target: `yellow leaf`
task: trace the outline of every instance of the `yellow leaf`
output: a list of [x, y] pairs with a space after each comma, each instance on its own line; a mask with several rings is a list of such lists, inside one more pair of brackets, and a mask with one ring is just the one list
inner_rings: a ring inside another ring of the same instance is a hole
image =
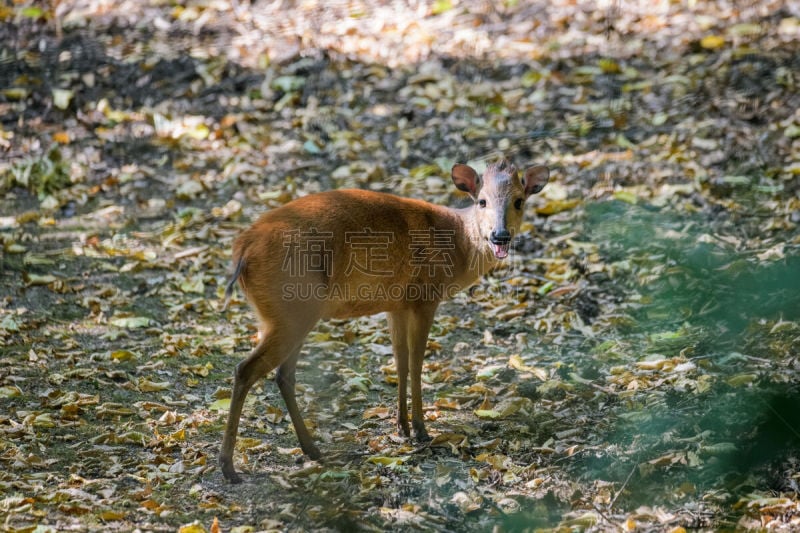
[[118, 442], [125, 442], [146, 446], [151, 439], [149, 436], [141, 432], [135, 431], [128, 431], [118, 436], [117, 439]]
[[166, 410], [158, 420], [159, 424], [167, 425], [176, 423], [178, 421], [178, 417], [176, 411]]
[[37, 427], [52, 428], [56, 426], [56, 425], [52, 417], [49, 413], [43, 413], [36, 416], [33, 420], [33, 426]]
[[58, 108], [63, 110], [67, 108], [74, 94], [73, 90], [59, 89], [52, 89], [53, 105]]
[[26, 99], [29, 93], [26, 89], [22, 88], [9, 88], [2, 91], [3, 95], [8, 99], [14, 101], [20, 101]]
[[724, 37], [716, 35], [709, 35], [702, 38], [700, 44], [702, 48], [711, 50], [721, 48], [725, 43]]
[[379, 407], [370, 408], [365, 410], [363, 416], [364, 419], [376, 418], [383, 419], [388, 418], [390, 415], [388, 407], [383, 407], [379, 406]]
[[125, 516], [124, 512], [109, 510], [104, 510], [99, 513], [98, 516], [101, 520], [106, 521], [117, 521], [122, 520]]
[[598, 61], [598, 65], [604, 73], [609, 74], [614, 74], [618, 73], [622, 70], [620, 66], [615, 60], [607, 58], [603, 58]]
[[229, 200], [222, 208], [218, 207], [212, 207], [212, 216], [228, 219], [232, 217], [241, 213], [242, 209], [241, 203], [236, 200]]
[[402, 465], [405, 459], [401, 457], [374, 456], [368, 458], [368, 462], [385, 466], [392, 467]]
[[23, 274], [23, 278], [28, 286], [45, 285], [55, 282], [58, 278], [52, 275], [42, 275], [32, 274], [25, 272]]
[[449, 409], [454, 410], [458, 409], [459, 405], [457, 401], [451, 399], [445, 398], [438, 398], [434, 403], [435, 406], [440, 409]]
[[180, 284], [180, 288], [182, 292], [187, 293], [192, 293], [203, 294], [205, 290], [203, 279], [201, 274], [193, 278], [187, 278]]
[[660, 126], [664, 124], [668, 120], [669, 116], [664, 112], [659, 112], [654, 114], [651, 120], [652, 126]]
[[283, 411], [279, 408], [271, 405], [267, 405], [265, 409], [265, 413], [267, 420], [271, 423], [275, 424], [279, 423], [284, 420], [284, 415]]
[[544, 215], [551, 215], [559, 213], [563, 211], [569, 210], [579, 205], [580, 201], [579, 199], [566, 199], [564, 200], [550, 200], [544, 205], [536, 208], [537, 214]]
[[[489, 388], [485, 384], [481, 383], [476, 383], [468, 387], [466, 392], [470, 394], [480, 395], [481, 394], [485, 395], [491, 392]], [[480, 407], [483, 408], [483, 406]]]
[[262, 441], [259, 439], [245, 437], [241, 437], [237, 439], [236, 446], [237, 450], [245, 450], [254, 448], [261, 445]]
[[136, 354], [130, 351], [126, 350], [118, 350], [113, 352], [112, 352], [110, 356], [112, 360], [117, 361], [123, 361], [134, 360], [138, 357]]
[[543, 381], [547, 381], [547, 373], [543, 369], [526, 365], [519, 354], [513, 354], [509, 359], [509, 366], [517, 370], [524, 372], [528, 372], [532, 373], [539, 379]]
[[456, 445], [464, 443], [466, 438], [465, 434], [455, 433], [443, 433], [434, 437], [430, 442], [430, 446], [435, 446], [445, 444], [456, 444]]
[[486, 395], [482, 403], [479, 407], [478, 409], [481, 410], [490, 410], [492, 406], [491, 401], [490, 403], [488, 395]]
[[7, 398], [18, 397], [23, 393], [19, 387], [12, 385], [8, 386], [0, 386], [0, 398]]
[[649, 360], [637, 362], [635, 364], [639, 369], [651, 371], [656, 370], [662, 370], [667, 363], [667, 359], [658, 359], [656, 360]]
[[631, 204], [636, 204], [638, 201], [637, 195], [628, 191], [619, 190], [621, 191], [616, 191], [613, 195], [614, 198], [621, 201]]
[[210, 132], [209, 128], [203, 124], [199, 124], [194, 127], [187, 130], [187, 135], [192, 138], [196, 140], [203, 140], [207, 138]]
[[10, 254], [16, 254], [23, 253], [27, 251], [26, 247], [20, 244], [16, 243], [10, 243], [5, 248], [6, 252]]
[[213, 365], [211, 363], [207, 363], [204, 365], [195, 365], [186, 367], [182, 367], [181, 372], [190, 372], [196, 375], [204, 377], [208, 376], [211, 369], [213, 369]]
[[58, 143], [63, 144], [68, 144], [70, 141], [70, 137], [68, 131], [58, 131], [53, 134], [53, 140]]
[[230, 408], [231, 398], [220, 398], [211, 403], [208, 408], [213, 411], [229, 411]]
[[198, 522], [196, 521], [189, 524], [184, 525], [179, 527], [178, 533], [207, 533], [207, 530]]
[[[303, 452], [299, 447], [297, 448], [289, 448], [277, 447], [277, 450], [281, 453], [287, 455], [299, 456], [303, 454]], [[238, 440], [237, 442], [237, 447], [238, 445]]]
[[168, 382], [155, 382], [148, 380], [144, 378], [140, 378], [138, 382], [138, 387], [141, 392], [153, 392], [166, 390], [170, 388], [171, 384]]
[[739, 36], [757, 35], [761, 33], [767, 29], [760, 24], [752, 23], [741, 23], [733, 26], [728, 29], [728, 33]]
[[498, 419], [507, 418], [515, 414], [521, 410], [530, 407], [531, 402], [528, 398], [515, 397], [503, 400], [498, 406], [491, 408], [486, 402], [478, 409], [474, 411], [475, 415], [484, 419]]
[[[154, 511], [158, 510], [161, 507], [159, 503], [151, 499], [148, 499], [141, 502], [140, 505], [145, 508], [149, 510]], [[179, 529], [179, 531], [183, 531], [183, 527]]]

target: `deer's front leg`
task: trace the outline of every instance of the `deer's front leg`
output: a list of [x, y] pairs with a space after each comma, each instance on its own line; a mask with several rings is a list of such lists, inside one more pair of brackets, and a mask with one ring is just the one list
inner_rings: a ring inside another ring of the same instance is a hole
[[424, 357], [428, 335], [433, 322], [436, 306], [433, 305], [415, 309], [411, 314], [409, 320], [409, 362], [411, 382], [412, 418], [411, 424], [413, 429], [415, 439], [419, 441], [426, 441], [430, 439], [424, 424], [421, 377]]
[[407, 394], [408, 362], [409, 357], [408, 334], [408, 312], [398, 311], [390, 313], [389, 320], [394, 359], [395, 361], [398, 379], [398, 394], [397, 425], [398, 433], [409, 438], [410, 432], [408, 417]]

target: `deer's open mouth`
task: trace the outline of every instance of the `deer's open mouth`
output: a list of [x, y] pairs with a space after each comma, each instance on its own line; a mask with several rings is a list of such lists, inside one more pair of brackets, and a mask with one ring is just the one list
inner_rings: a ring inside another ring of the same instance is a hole
[[499, 259], [503, 259], [507, 257], [509, 248], [510, 242], [500, 244], [496, 243], [491, 243], [492, 247], [495, 257]]

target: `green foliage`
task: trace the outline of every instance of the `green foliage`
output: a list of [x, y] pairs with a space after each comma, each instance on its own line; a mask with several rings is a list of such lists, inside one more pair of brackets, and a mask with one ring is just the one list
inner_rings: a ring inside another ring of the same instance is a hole
[[63, 160], [60, 149], [56, 145], [43, 154], [29, 157], [14, 163], [0, 175], [0, 192], [16, 187], [23, 187], [35, 193], [40, 197], [62, 190], [71, 184], [69, 163]]

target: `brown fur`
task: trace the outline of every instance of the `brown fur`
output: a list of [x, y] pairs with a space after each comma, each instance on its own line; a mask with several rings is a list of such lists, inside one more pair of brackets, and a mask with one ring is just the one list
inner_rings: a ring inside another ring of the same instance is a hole
[[[467, 165], [455, 165], [452, 178], [459, 188], [486, 202], [485, 208], [475, 205], [465, 209], [452, 209], [417, 200], [364, 190], [337, 190], [307, 196], [264, 214], [235, 240], [233, 250], [234, 276], [227, 290], [231, 290], [236, 279], [258, 316], [261, 339], [252, 354], [237, 366], [229, 416], [219, 458], [224, 476], [232, 482], [240, 481], [231, 459], [244, 400], [252, 384], [274, 368], [279, 368], [276, 378], [304, 453], [317, 460], [321, 456], [302, 420], [294, 395], [296, 359], [304, 338], [319, 319], [356, 317], [384, 312], [388, 314], [398, 378], [398, 431], [410, 435], [407, 408], [407, 379], [410, 372], [412, 395], [411, 425], [417, 439], [428, 439], [422, 416], [421, 374], [424, 352], [434, 313], [441, 300], [472, 284], [498, 261], [488, 235], [502, 224], [513, 236], [519, 229], [523, 211], [514, 207], [515, 200], [542, 189], [549, 176], [546, 167], [532, 167], [521, 182], [513, 165], [501, 162], [488, 168], [482, 179]], [[378, 252], [369, 261], [358, 241], [367, 232]], [[304, 268], [307, 257], [294, 251], [322, 250], [313, 268]], [[408, 298], [414, 289], [428, 290], [427, 297]], [[424, 238], [428, 231], [443, 238], [438, 242]], [[390, 293], [398, 288], [406, 290], [401, 296]], [[367, 263], [367, 269], [356, 268]]]

